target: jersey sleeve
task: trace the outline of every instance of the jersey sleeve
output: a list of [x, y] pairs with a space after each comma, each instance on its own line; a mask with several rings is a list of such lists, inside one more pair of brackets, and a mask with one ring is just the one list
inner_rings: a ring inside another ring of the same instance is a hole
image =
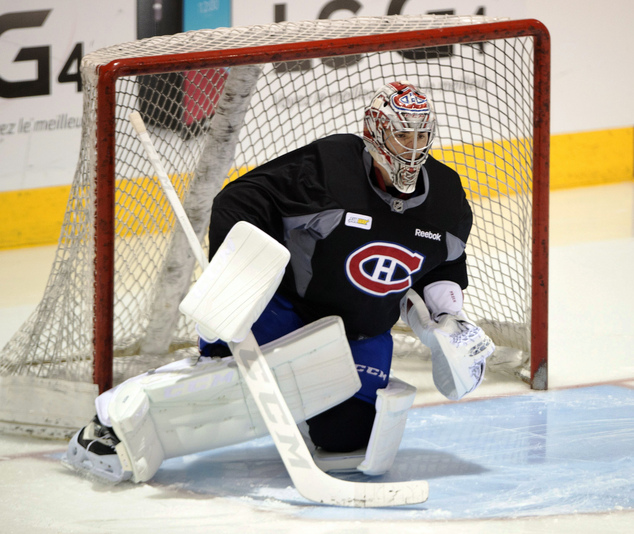
[[219, 248], [227, 234], [238, 221], [246, 221], [259, 228], [282, 243], [281, 217], [276, 209], [274, 200], [260, 188], [248, 181], [242, 182], [238, 180], [223, 190], [216, 198], [213, 204], [209, 230], [209, 254], [211, 258]]
[[458, 199], [454, 217], [458, 221], [449, 227], [445, 234], [447, 249], [447, 259], [424, 276], [414, 285], [414, 289], [421, 295], [424, 287], [434, 282], [446, 280], [455, 282], [464, 290], [468, 285], [468, 279], [466, 263], [466, 246], [471, 230], [473, 219], [473, 214], [463, 189], [459, 182], [459, 178], [456, 173], [457, 182], [460, 189], [454, 199]]
[[256, 226], [280, 242], [284, 243], [284, 220], [323, 209], [317, 202], [328, 203], [328, 194], [318, 173], [317, 155], [313, 146], [308, 145], [277, 158], [260, 166], [229, 184], [215, 197], [213, 204], [209, 232], [210, 258], [215, 253], [231, 228], [239, 221], [246, 221]]

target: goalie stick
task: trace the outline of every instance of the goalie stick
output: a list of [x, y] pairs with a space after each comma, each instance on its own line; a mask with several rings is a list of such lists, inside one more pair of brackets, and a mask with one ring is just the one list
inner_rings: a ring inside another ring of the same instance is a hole
[[[253, 334], [249, 332], [242, 342], [228, 342], [234, 357], [270, 433], [291, 479], [297, 490], [306, 499], [325, 504], [356, 507], [380, 507], [422, 503], [428, 499], [428, 483], [424, 481], [411, 481], [388, 483], [368, 483], [347, 481], [335, 478], [325, 473], [316, 465], [306, 444]], [[195, 257], [203, 269], [208, 266], [208, 262], [182, 205], [160, 160], [139, 113], [134, 111], [129, 118], [151, 162], [169, 201], [187, 237]]]
[[139, 138], [145, 150], [149, 160], [156, 172], [162, 188], [176, 216], [179, 221], [197, 261], [203, 270], [208, 266], [208, 260], [204, 253], [199, 241], [180, 200], [154, 146], [152, 141], [147, 132], [144, 121], [138, 112], [134, 111], [129, 115], [129, 119]]

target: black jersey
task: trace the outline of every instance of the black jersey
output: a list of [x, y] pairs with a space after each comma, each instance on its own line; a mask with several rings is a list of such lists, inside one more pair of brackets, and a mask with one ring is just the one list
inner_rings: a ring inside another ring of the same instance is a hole
[[350, 134], [340, 134], [324, 138], [273, 160], [249, 172], [223, 189], [214, 201], [210, 229], [210, 254], [215, 252], [232, 226], [239, 220], [248, 221], [271, 235], [291, 251], [291, 260], [278, 292], [293, 304], [298, 314], [307, 322], [329, 315], [341, 315], [349, 337], [356, 339], [378, 335], [392, 327], [399, 317], [399, 303], [407, 289], [412, 287], [422, 294], [424, 286], [437, 280], [452, 280], [465, 289], [467, 281], [464, 249], [472, 223], [472, 213], [457, 173], [429, 155], [419, 175], [416, 191], [407, 199], [398, 198], [378, 188], [371, 179], [372, 160], [361, 138]]

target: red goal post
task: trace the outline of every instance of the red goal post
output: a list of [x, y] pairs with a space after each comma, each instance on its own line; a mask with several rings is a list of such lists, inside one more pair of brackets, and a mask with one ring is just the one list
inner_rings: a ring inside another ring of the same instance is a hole
[[[342, 120], [325, 106], [316, 112], [327, 117], [293, 115], [295, 108], [318, 109], [323, 96], [329, 105], [339, 100], [360, 127], [358, 109], [368, 91], [397, 76], [429, 80], [431, 101], [437, 105], [441, 131], [458, 130], [467, 141], [440, 136], [434, 156], [455, 167], [462, 176], [471, 199], [478, 203], [474, 247], [479, 247], [470, 277], [475, 280], [476, 301], [469, 313], [493, 329], [494, 336], [519, 324], [518, 351], [528, 357], [521, 377], [537, 389], [547, 389], [550, 41], [547, 29], [537, 20], [497, 20], [484, 17], [424, 16], [388, 16], [206, 30], [148, 39], [105, 49], [84, 58], [82, 69], [85, 85], [83, 144], [56, 260], [44, 300], [59, 293], [68, 266], [80, 261], [94, 283], [73, 299], [90, 308], [89, 356], [77, 347], [83, 342], [63, 340], [72, 326], [59, 314], [78, 315], [77, 310], [61, 311], [59, 304], [46, 319], [42, 305], [1, 353], [0, 377], [33, 375], [65, 381], [85, 380], [85, 366], [91, 367], [91, 381], [103, 392], [130, 374], [151, 366], [157, 351], [142, 351], [133, 337], [152, 337], [138, 326], [118, 337], [119, 315], [138, 315], [141, 323], [151, 312], [137, 311], [136, 303], [126, 311], [136, 292], [145, 291], [144, 272], [125, 296], [119, 296], [117, 282], [124, 277], [117, 246], [123, 232], [130, 241], [156, 241], [138, 235], [178, 234], [170, 214], [160, 214], [167, 222], [149, 224], [162, 228], [156, 234], [128, 220], [140, 212], [159, 213], [165, 208], [150, 182], [152, 173], [136, 162], [142, 152], [126, 129], [126, 114], [139, 105], [142, 93], [154, 95], [142, 104], [150, 119], [150, 133], [162, 137], [159, 151], [168, 164], [189, 149], [194, 160], [206, 151], [203, 140], [222, 118], [218, 112], [230, 87], [242, 94], [231, 78], [243, 66], [268, 66], [272, 81], [262, 82], [262, 74], [245, 99], [249, 109], [235, 112], [246, 121], [239, 138], [228, 144], [237, 156], [222, 155], [214, 164], [235, 174], [292, 147], [282, 139], [275, 150], [259, 138], [251, 137], [256, 130], [274, 138], [280, 135], [268, 126], [289, 115], [288, 129], [308, 129], [325, 135]], [[175, 163], [170, 173], [186, 206], [198, 176], [200, 163], [194, 163], [195, 170], [180, 170]], [[169, 355], [192, 346], [192, 329], [174, 317], [174, 325], [157, 330], [183, 329], [189, 334], [169, 337]], [[51, 333], [45, 344], [76, 355], [36, 356], [26, 348], [43, 330]], [[322, 60], [324, 80], [306, 79], [305, 61]], [[113, 371], [113, 354], [137, 361], [119, 376]], [[529, 197], [528, 215], [513, 216], [513, 197]], [[486, 235], [505, 234], [502, 244], [491, 254]], [[292, 77], [292, 93], [281, 94], [280, 75]], [[450, 47], [468, 51], [460, 67], [446, 66], [459, 56]], [[155, 260], [149, 255], [132, 272], [154, 269]], [[186, 99], [195, 118], [214, 107], [203, 121], [186, 118]], [[193, 260], [184, 269], [187, 286], [192, 280]], [[502, 296], [486, 310], [488, 294], [495, 292]], [[122, 185], [126, 172], [138, 175], [135, 183]], [[490, 46], [496, 50], [493, 60], [479, 58]], [[508, 286], [515, 283], [526, 297], [516, 298]], [[490, 281], [477, 282], [489, 270], [497, 272]], [[349, 79], [327, 77], [348, 70]], [[206, 192], [218, 191], [224, 175]], [[175, 91], [165, 87], [178, 74]], [[56, 371], [42, 370], [55, 359]], [[396, 58], [389, 67], [381, 54]], [[478, 81], [490, 86], [485, 97]], [[479, 206], [489, 211], [478, 221]], [[269, 116], [263, 116], [269, 108], [282, 105]], [[149, 198], [159, 198], [152, 208], [147, 208]], [[477, 104], [477, 113], [470, 113], [469, 102]], [[55, 327], [43, 326], [39, 321], [57, 322]], [[450, 78], [458, 68], [464, 69], [457, 79]], [[524, 299], [521, 310], [515, 311], [515, 302]], [[263, 82], [272, 88], [264, 97]], [[500, 309], [508, 307], [511, 311], [507, 318]], [[142, 255], [132, 248], [129, 257]], [[59, 369], [72, 366], [76, 370], [65, 372]], [[474, 84], [461, 93], [460, 86]], [[135, 89], [121, 89], [130, 82]], [[142, 296], [143, 302], [158, 298]]]

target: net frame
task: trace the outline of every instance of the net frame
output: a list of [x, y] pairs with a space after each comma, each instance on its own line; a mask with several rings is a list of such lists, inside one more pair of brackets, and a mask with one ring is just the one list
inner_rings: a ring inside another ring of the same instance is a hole
[[96, 302], [103, 303], [95, 312], [95, 382], [106, 389], [112, 386], [112, 366], [111, 362], [113, 317], [101, 311], [112, 309], [114, 289], [114, 165], [115, 133], [110, 125], [116, 107], [115, 90], [116, 79], [123, 76], [174, 72], [186, 69], [208, 69], [277, 61], [281, 62], [302, 60], [307, 57], [322, 58], [391, 49], [414, 49], [525, 36], [534, 38], [534, 131], [533, 160], [532, 297], [530, 384], [535, 389], [547, 389], [547, 316], [549, 167], [550, 40], [547, 30], [538, 20], [517, 20], [396, 33], [284, 44], [193, 53], [186, 58], [176, 55], [145, 57], [142, 62], [135, 58], [124, 58], [99, 67], [97, 129], [99, 136], [97, 147], [97, 204], [96, 269], [102, 274], [95, 284]]
[[[205, 69], [218, 69], [242, 65], [255, 65], [267, 62], [303, 61], [307, 58], [332, 58], [389, 50], [406, 50], [525, 37], [533, 39], [533, 138], [532, 151], [533, 173], [532, 230], [531, 334], [530, 385], [536, 389], [547, 389], [548, 197], [550, 73], [550, 39], [545, 27], [536, 20], [495, 21], [482, 17], [391, 16], [360, 18], [346, 20], [275, 24], [268, 26], [192, 32], [193, 42], [187, 53], [156, 53], [157, 45], [165, 52], [179, 47], [174, 45], [181, 36], [155, 38], [117, 46], [92, 54], [84, 59], [82, 73], [91, 89], [85, 101], [83, 132], [95, 143], [87, 145], [78, 165], [94, 177], [94, 190], [87, 191], [85, 199], [74, 200], [67, 213], [88, 218], [93, 215], [87, 205], [94, 201], [95, 223], [94, 254], [93, 341], [94, 359], [93, 380], [101, 393], [114, 384], [113, 372], [115, 267], [115, 226], [116, 150], [117, 134], [113, 117], [117, 117], [117, 82], [127, 76], [139, 76]], [[246, 47], [237, 47], [252, 33], [264, 35], [265, 42], [282, 41], [277, 43]], [[222, 36], [222, 46], [208, 51], [210, 40], [217, 44], [216, 35]], [[293, 25], [298, 29], [287, 36], [284, 30]], [[90, 99], [96, 100], [96, 114], [93, 108]], [[313, 39], [316, 33], [321, 35], [319, 40]]]

